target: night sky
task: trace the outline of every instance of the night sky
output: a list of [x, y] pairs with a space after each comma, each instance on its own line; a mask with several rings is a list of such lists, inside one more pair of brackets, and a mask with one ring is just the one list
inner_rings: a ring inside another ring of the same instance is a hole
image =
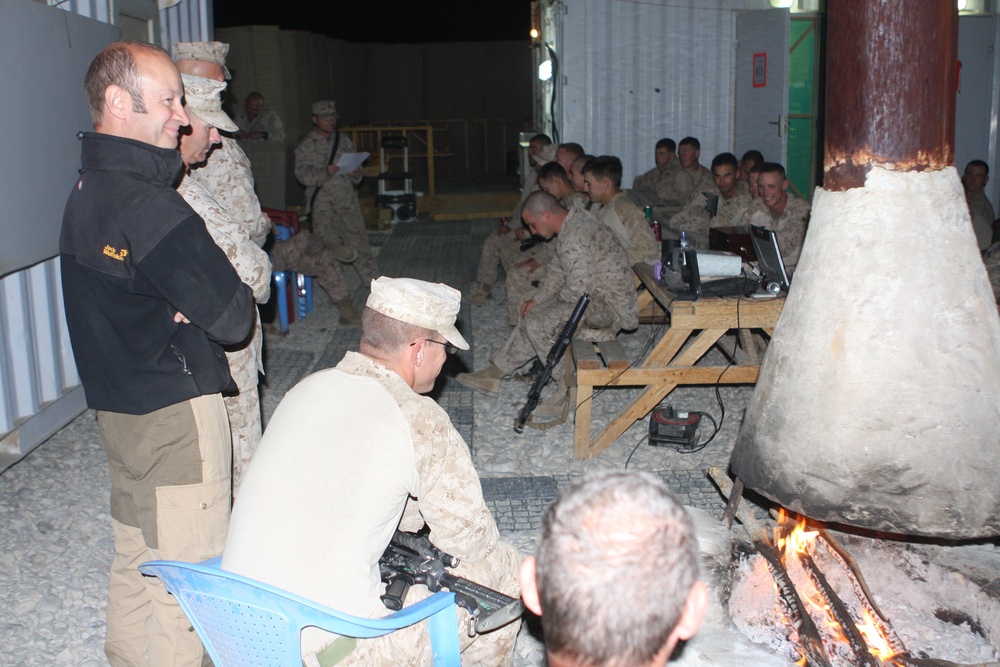
[[494, 0], [490, 3], [479, 0], [351, 0], [347, 2], [328, 0], [214, 0], [215, 27], [219, 28], [252, 25], [277, 25], [283, 29], [306, 30], [353, 42], [408, 43], [527, 40], [530, 27], [530, 0]]

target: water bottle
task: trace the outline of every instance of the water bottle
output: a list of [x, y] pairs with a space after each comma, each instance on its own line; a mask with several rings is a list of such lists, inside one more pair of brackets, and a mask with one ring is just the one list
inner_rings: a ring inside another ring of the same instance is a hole
[[690, 247], [690, 243], [686, 235], [686, 231], [681, 231], [679, 239], [679, 246], [682, 250]]

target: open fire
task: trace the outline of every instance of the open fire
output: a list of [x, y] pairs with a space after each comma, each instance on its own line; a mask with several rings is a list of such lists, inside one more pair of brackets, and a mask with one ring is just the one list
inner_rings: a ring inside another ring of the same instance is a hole
[[749, 533], [750, 541], [738, 541], [736, 564], [728, 606], [733, 621], [744, 635], [801, 665], [863, 666], [997, 665], [1000, 630], [1000, 602], [997, 598], [995, 560], [986, 559], [991, 565], [962, 569], [961, 561], [976, 561], [982, 553], [996, 554], [993, 545], [960, 547], [899, 542], [828, 531], [823, 525], [779, 511], [774, 531], [766, 533], [745, 503], [734, 513]]

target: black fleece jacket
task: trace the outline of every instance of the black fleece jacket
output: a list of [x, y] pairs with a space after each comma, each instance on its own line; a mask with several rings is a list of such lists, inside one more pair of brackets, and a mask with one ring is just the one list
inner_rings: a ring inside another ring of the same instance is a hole
[[[60, 241], [62, 282], [67, 323], [78, 370], [90, 408], [140, 415], [198, 396], [235, 389], [221, 345], [240, 343], [249, 335], [255, 320], [251, 288], [242, 283], [223, 251], [214, 242], [201, 219], [174, 189], [183, 167], [180, 152], [105, 134], [83, 133], [82, 169], [66, 205]], [[173, 319], [178, 311], [188, 318], [191, 324], [176, 324]]]

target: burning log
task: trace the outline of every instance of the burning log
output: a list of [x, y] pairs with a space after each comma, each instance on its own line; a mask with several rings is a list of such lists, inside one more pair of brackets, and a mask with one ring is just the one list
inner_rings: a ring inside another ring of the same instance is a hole
[[[738, 504], [735, 510], [735, 515], [747, 530], [754, 546], [765, 560], [787, 609], [790, 620], [798, 635], [798, 641], [808, 665], [819, 667], [831, 667], [822, 642], [820, 634], [783, 566], [766, 532], [746, 504]], [[731, 480], [716, 466], [709, 468], [709, 474], [723, 495], [728, 499], [733, 489]]]
[[797, 556], [804, 570], [828, 606], [828, 611], [841, 629], [849, 647], [856, 659], [856, 664], [860, 667], [878, 667], [876, 660], [871, 654], [867, 643], [843, 602], [833, 590], [826, 578], [808, 553], [801, 553]]
[[880, 610], [856, 562], [825, 528], [819, 527], [819, 538], [831, 556], [838, 562], [853, 588], [856, 596], [862, 606], [866, 611], [871, 621], [885, 640], [894, 657], [901, 659], [908, 659], [909, 655], [908, 651], [903, 643], [899, 638], [886, 616]]

